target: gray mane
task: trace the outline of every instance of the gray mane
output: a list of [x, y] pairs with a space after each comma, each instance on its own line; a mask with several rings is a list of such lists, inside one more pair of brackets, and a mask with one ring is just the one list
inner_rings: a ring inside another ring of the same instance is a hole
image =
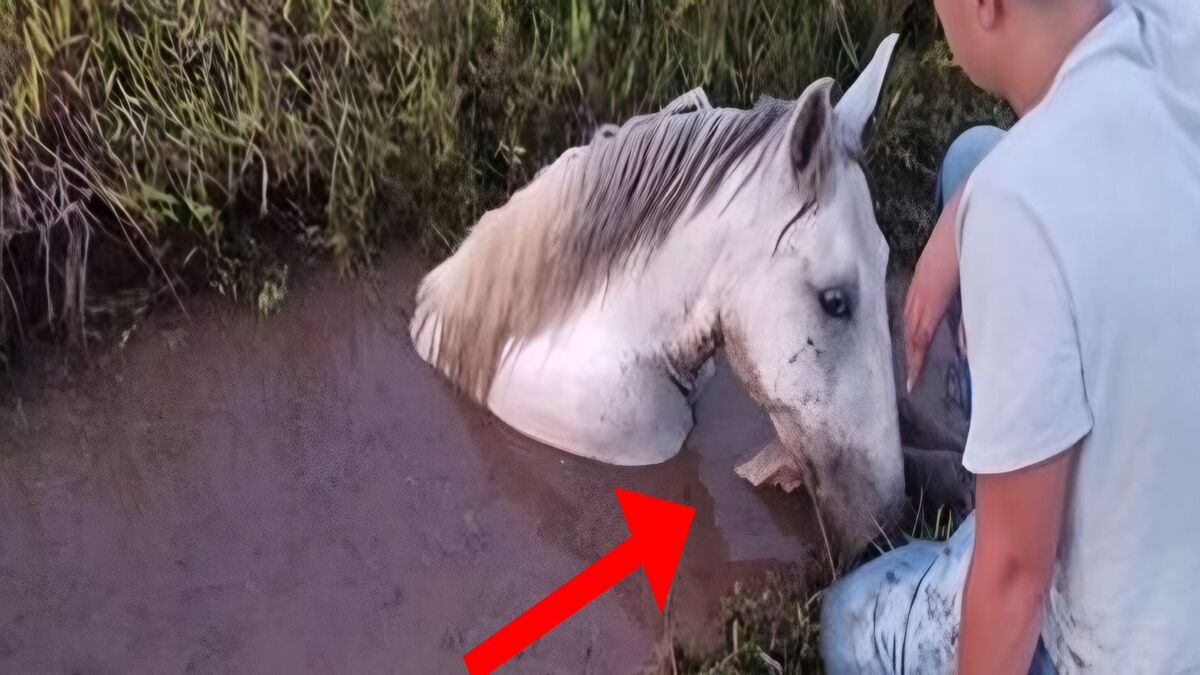
[[685, 107], [670, 106], [658, 113], [633, 118], [617, 129], [601, 130], [587, 147], [569, 193], [578, 196], [564, 243], [571, 269], [578, 270], [585, 279], [592, 276], [589, 272], [605, 275], [634, 259], [643, 258], [658, 247], [690, 209], [698, 210], [708, 204], [732, 168], [769, 140], [782, 141], [786, 130], [783, 122], [796, 103], [763, 97], [751, 110], [708, 107], [706, 101]]

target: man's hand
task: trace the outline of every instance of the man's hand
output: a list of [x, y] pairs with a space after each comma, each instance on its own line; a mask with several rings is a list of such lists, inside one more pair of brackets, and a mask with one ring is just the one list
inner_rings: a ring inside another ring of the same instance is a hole
[[978, 476], [975, 543], [963, 597], [961, 636], [959, 644], [959, 675], [1000, 674], [1024, 674], [1028, 672], [1041, 630], [1044, 608], [1051, 583], [1068, 495], [1068, 480], [1077, 450], [1073, 448], [1038, 465], [1010, 473]]
[[959, 285], [959, 272], [954, 229], [962, 193], [961, 188], [949, 201], [938, 220], [917, 264], [906, 298], [904, 312], [907, 373], [907, 388], [910, 393], [921, 373], [930, 343]]

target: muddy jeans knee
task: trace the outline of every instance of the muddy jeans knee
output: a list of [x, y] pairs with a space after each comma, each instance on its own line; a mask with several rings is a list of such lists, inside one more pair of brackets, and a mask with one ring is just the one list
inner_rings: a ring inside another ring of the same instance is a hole
[[914, 541], [889, 552], [853, 571], [833, 584], [827, 592], [822, 605], [822, 652], [827, 672], [836, 675], [843, 673], [951, 673], [955, 671], [962, 593], [973, 547], [975, 517], [969, 516], [947, 542]]
[[[826, 671], [831, 674], [951, 674], [957, 671], [957, 650], [961, 621], [961, 601], [974, 544], [975, 519], [973, 514], [966, 518], [952, 537], [946, 542], [916, 540], [882, 555], [836, 581], [826, 593], [822, 606], [821, 650]], [[1056, 670], [1040, 640], [1028, 671], [1032, 675], [1056, 675]]]

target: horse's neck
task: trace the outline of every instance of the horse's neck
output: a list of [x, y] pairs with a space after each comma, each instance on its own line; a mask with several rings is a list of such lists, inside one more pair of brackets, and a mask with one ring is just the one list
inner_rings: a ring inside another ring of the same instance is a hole
[[718, 331], [724, 273], [724, 258], [715, 220], [692, 221], [669, 236], [646, 264], [611, 281], [585, 309], [585, 321], [616, 328], [626, 348], [647, 356], [664, 356], [673, 368], [686, 370], [699, 367], [720, 340]]

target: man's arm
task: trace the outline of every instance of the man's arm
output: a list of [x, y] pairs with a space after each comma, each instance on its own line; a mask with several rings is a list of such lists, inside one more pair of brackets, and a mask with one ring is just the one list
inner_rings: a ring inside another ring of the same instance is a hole
[[904, 309], [906, 362], [907, 366], [907, 390], [911, 393], [922, 371], [930, 343], [959, 285], [958, 254], [956, 244], [955, 223], [963, 191], [961, 187], [946, 204], [917, 263], [906, 297]]
[[992, 674], [1024, 674], [1028, 672], [1041, 628], [1043, 611], [1050, 586], [1067, 502], [1069, 475], [1077, 450], [1073, 448], [1032, 467], [1008, 473], [977, 476], [976, 536], [973, 556], [964, 592], [959, 650], [959, 672], [964, 675]]

